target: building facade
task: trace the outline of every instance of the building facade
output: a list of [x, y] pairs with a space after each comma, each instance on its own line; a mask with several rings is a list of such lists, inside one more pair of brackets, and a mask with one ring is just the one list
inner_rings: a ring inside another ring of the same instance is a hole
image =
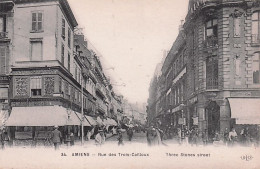
[[[164, 90], [158, 92], [161, 98], [155, 103], [160, 106], [156, 112], [158, 117], [162, 117], [160, 121], [164, 120], [164, 123], [173, 128], [187, 126], [190, 128], [198, 128], [200, 132], [200, 137], [204, 133], [210, 138], [214, 137], [215, 132], [223, 133], [226, 128], [230, 129], [238, 124], [259, 125], [259, 99], [260, 95], [259, 88], [259, 23], [259, 1], [212, 0], [210, 1], [200, 0], [190, 0], [188, 13], [184, 22], [180, 27], [178, 36], [165, 60], [162, 68], [161, 83], [164, 87]], [[148, 109], [149, 110], [155, 104], [149, 104]], [[150, 113], [148, 110], [148, 117]]]
[[[27, 136], [31, 138], [35, 137], [35, 132], [46, 130], [46, 127], [53, 127], [54, 125], [65, 126], [72, 125], [75, 132], [80, 133], [79, 126], [83, 123], [84, 126], [90, 126], [97, 124], [94, 122], [99, 115], [103, 121], [112, 121], [115, 126], [114, 120], [106, 120], [114, 117], [110, 110], [112, 109], [113, 105], [111, 94], [113, 92], [112, 87], [102, 70], [102, 66], [98, 57], [93, 50], [88, 47], [88, 42], [84, 39], [84, 35], [74, 34], [74, 30], [78, 23], [67, 1], [67, 0], [22, 0], [4, 1], [0, 1], [0, 54], [0, 97], [1, 121], [0, 126], [9, 126], [12, 140], [18, 137], [20, 133], [28, 132]], [[117, 109], [122, 110], [120, 98], [116, 105]], [[113, 125], [104, 122], [103, 125]], [[82, 112], [85, 118], [80, 117]]]

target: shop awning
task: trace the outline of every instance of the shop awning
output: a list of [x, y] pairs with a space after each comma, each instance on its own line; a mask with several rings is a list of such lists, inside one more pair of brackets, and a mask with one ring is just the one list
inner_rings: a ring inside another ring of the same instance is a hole
[[113, 126], [117, 126], [117, 123], [114, 119], [108, 118], [104, 120], [104, 124], [106, 125]]
[[260, 98], [228, 98], [230, 104], [231, 112], [231, 118], [235, 118], [236, 120], [236, 124], [260, 124]]
[[[7, 121], [6, 126], [55, 126], [53, 125], [63, 126], [67, 124], [68, 122], [68, 114], [66, 108], [59, 106], [39, 106], [35, 107], [13, 107], [12, 110], [11, 114]], [[74, 124], [74, 119], [73, 122]]]
[[[81, 125], [81, 114], [77, 112], [72, 113], [72, 116], [70, 116], [71, 121], [68, 121], [67, 125]], [[84, 126], [91, 126], [89, 122], [85, 119], [84, 118], [83, 125]]]
[[103, 120], [99, 117], [97, 117], [97, 123], [102, 126], [102, 125], [106, 125]]
[[90, 125], [94, 126], [98, 124], [97, 122], [93, 117], [85, 115], [86, 121], [87, 121], [91, 124]]
[[[88, 119], [84, 119], [83, 122], [83, 126], [91, 126], [91, 124], [86, 120]], [[79, 120], [79, 125], [81, 125], [81, 119], [80, 121], [81, 117], [81, 113], [75, 112], [76, 115]], [[85, 116], [84, 114], [83, 119]]]
[[66, 125], [80, 125], [81, 123], [79, 116], [76, 115], [76, 112], [72, 111], [74, 112], [70, 113], [69, 117], [67, 121]]

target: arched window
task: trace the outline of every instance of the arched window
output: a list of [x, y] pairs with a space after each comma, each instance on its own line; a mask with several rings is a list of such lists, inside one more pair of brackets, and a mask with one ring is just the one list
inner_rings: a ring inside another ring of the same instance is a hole
[[253, 80], [253, 84], [259, 84], [260, 82], [259, 78], [260, 74], [259, 73], [260, 61], [259, 57], [260, 57], [259, 53], [255, 53], [252, 58], [252, 66]]

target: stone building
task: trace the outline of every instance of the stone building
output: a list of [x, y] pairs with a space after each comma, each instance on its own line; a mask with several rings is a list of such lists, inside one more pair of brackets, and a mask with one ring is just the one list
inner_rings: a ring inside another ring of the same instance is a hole
[[[81, 134], [80, 128], [81, 122], [85, 126], [97, 125], [96, 117], [102, 114], [106, 119], [107, 123], [102, 124], [110, 126], [109, 122], [116, 124], [114, 120], [106, 118], [112, 117], [108, 112], [111, 104], [109, 84], [102, 70], [102, 66], [98, 57], [88, 46], [83, 35], [74, 35], [74, 30], [78, 23], [67, 1], [68, 0], [16, 0], [8, 1], [4, 0], [0, 2], [0, 77], [0, 108], [1, 112], [0, 116], [1, 120], [0, 126], [9, 126], [11, 138], [26, 139], [37, 138], [39, 133], [44, 137], [44, 132], [51, 130], [54, 125], [65, 126], [60, 129], [64, 132], [71, 126], [70, 130], [77, 134]], [[83, 111], [84, 117], [80, 116]]]
[[160, 94], [166, 98], [158, 109], [163, 109], [163, 119], [169, 119], [164, 122], [174, 128], [186, 125], [190, 128], [195, 127], [199, 128], [201, 136], [203, 132], [212, 138], [217, 131], [223, 133], [224, 129], [235, 127], [239, 124], [255, 125], [260, 124], [260, 118], [259, 114], [260, 106], [259, 59], [260, 46], [259, 35], [259, 15], [260, 7], [259, 1], [244, 0], [240, 1], [232, 0], [190, 0], [187, 15], [184, 22], [180, 27], [179, 34], [166, 58], [162, 68], [162, 79], [165, 78], [164, 89]]

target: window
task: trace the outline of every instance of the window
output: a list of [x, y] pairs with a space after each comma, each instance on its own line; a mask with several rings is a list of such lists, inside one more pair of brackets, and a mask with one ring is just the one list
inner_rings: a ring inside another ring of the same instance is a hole
[[260, 55], [259, 53], [255, 53], [252, 59], [252, 63], [253, 61], [252, 65], [253, 79], [253, 84], [259, 84], [260, 82], [259, 78], [260, 79], [259, 69], [260, 65]]
[[260, 42], [259, 40], [260, 38], [258, 37], [260, 37], [259, 33], [260, 27], [260, 12], [258, 11], [257, 11], [253, 13], [252, 18], [252, 43], [258, 43]]
[[70, 72], [70, 53], [68, 53], [68, 69]]
[[42, 59], [42, 41], [39, 39], [35, 39], [37, 40], [32, 40], [30, 41], [31, 47], [31, 54], [30, 52], [31, 56], [31, 60], [34, 61], [41, 61]]
[[0, 32], [6, 32], [6, 16], [4, 15], [0, 15]]
[[206, 37], [213, 37], [211, 36], [217, 37], [218, 30], [217, 27], [218, 26], [217, 23], [217, 19], [213, 19], [208, 21], [207, 20], [205, 33]]
[[75, 80], [77, 81], [78, 74], [77, 76], [78, 73], [77, 68], [76, 62], [75, 65]]
[[236, 56], [234, 61], [235, 69], [236, 76], [240, 76], [240, 64], [241, 62], [239, 56]]
[[70, 100], [71, 92], [71, 85], [68, 85], [68, 97]]
[[62, 43], [61, 48], [61, 62], [63, 66], [64, 64], [64, 51], [65, 53], [64, 49], [64, 45]]
[[43, 12], [39, 11], [35, 12], [32, 12], [32, 31], [35, 32], [43, 31]]
[[39, 77], [31, 77], [30, 81], [31, 95], [32, 96], [41, 96], [42, 83], [42, 79], [39, 75]]
[[175, 67], [175, 63], [174, 63], [172, 68], [173, 70], [173, 74], [172, 72], [174, 78], [175, 75], [175, 70], [176, 72]]
[[179, 60], [177, 58], [176, 63], [176, 74], [178, 74], [180, 65], [179, 64]]
[[218, 61], [217, 56], [213, 56], [208, 58], [207, 57], [206, 64], [206, 81], [207, 89], [217, 89], [218, 87]]
[[70, 49], [71, 45], [71, 31], [68, 27], [68, 46]]
[[6, 74], [6, 65], [7, 67], [6, 62], [7, 48], [8, 47], [3, 46], [0, 46], [0, 74]]
[[62, 19], [62, 38], [65, 39], [65, 19]]
[[183, 66], [183, 55], [181, 55], [180, 58], [180, 70]]
[[240, 37], [240, 19], [241, 18], [238, 17], [234, 18], [234, 37]]

